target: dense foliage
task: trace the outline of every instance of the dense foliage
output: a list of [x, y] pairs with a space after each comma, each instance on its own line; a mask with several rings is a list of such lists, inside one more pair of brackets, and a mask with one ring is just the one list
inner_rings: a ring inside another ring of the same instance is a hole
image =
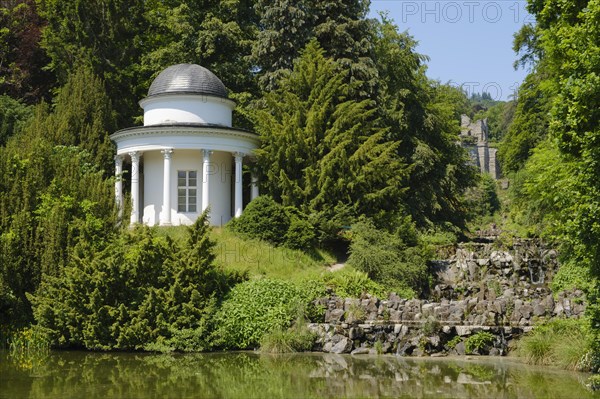
[[33, 111], [31, 106], [27, 106], [16, 100], [8, 96], [2, 95], [0, 98], [0, 146], [5, 145], [9, 137], [21, 130], [26, 121], [32, 116]]
[[428, 252], [426, 247], [419, 244], [411, 224], [407, 222], [394, 233], [376, 229], [373, 223], [368, 220], [362, 220], [352, 225], [349, 264], [366, 273], [375, 281], [381, 283], [390, 290], [406, 297], [412, 297], [427, 290], [428, 279], [427, 262], [431, 256]]
[[293, 249], [311, 249], [315, 243], [315, 235], [314, 228], [308, 221], [306, 217], [294, 208], [289, 207], [287, 208], [276, 202], [269, 196], [264, 195], [258, 197], [250, 202], [240, 217], [229, 222], [228, 227], [234, 231], [241, 234], [246, 237], [266, 241], [276, 245], [284, 245]]
[[234, 284], [241, 281], [241, 277], [236, 275], [226, 275], [214, 267], [213, 243], [208, 236], [207, 214], [205, 212], [190, 229], [186, 247], [179, 247], [172, 241], [160, 238], [148, 227], [139, 227], [132, 231], [122, 233], [101, 251], [89, 252], [70, 261], [60, 277], [46, 276], [37, 294], [32, 297], [34, 312], [38, 325], [46, 330], [55, 347], [81, 347], [98, 350], [120, 349], [125, 351], [134, 349], [196, 351], [209, 348], [208, 337], [212, 327], [212, 319], [219, 301]]
[[504, 157], [516, 160], [510, 164], [517, 173], [518, 182], [513, 193], [514, 211], [521, 221], [539, 229], [542, 234], [563, 243], [562, 255], [569, 265], [577, 264], [588, 270], [592, 283], [588, 285], [589, 313], [595, 337], [594, 347], [600, 354], [600, 296], [598, 280], [600, 276], [600, 227], [598, 223], [600, 204], [600, 165], [598, 161], [600, 154], [600, 60], [597, 56], [600, 50], [600, 2], [596, 0], [569, 2], [557, 0], [529, 0], [528, 9], [536, 18], [536, 26], [525, 26], [516, 37], [515, 44], [523, 55], [522, 61], [533, 65], [534, 69], [521, 88], [525, 95], [519, 97], [514, 123], [511, 128], [510, 139], [504, 147]]
[[[465, 191], [476, 184], [476, 170], [468, 165], [465, 151], [456, 142], [459, 118], [470, 106], [462, 91], [430, 80], [425, 76], [425, 57], [415, 52], [416, 41], [385, 16], [368, 19], [368, 0], [278, 0], [92, 1], [20, 0], [0, 3], [0, 233], [0, 323], [16, 326], [32, 322], [31, 297], [38, 323], [50, 333], [54, 345], [106, 349], [196, 350], [213, 346], [212, 322], [224, 323], [222, 347], [241, 348], [256, 346], [265, 332], [286, 334], [298, 301], [306, 307], [316, 290], [271, 283], [276, 300], [259, 312], [276, 315], [266, 323], [237, 336], [227, 312], [245, 303], [233, 291], [216, 320], [211, 315], [234, 280], [214, 270], [204, 227], [197, 224], [185, 249], [145, 228], [122, 233], [114, 201], [113, 146], [108, 137], [115, 129], [140, 122], [138, 102], [157, 73], [172, 63], [200, 63], [221, 78], [238, 104], [235, 123], [261, 134], [262, 146], [257, 153], [263, 196], [252, 202], [231, 227], [245, 236], [303, 250], [335, 240], [365, 216], [374, 223], [356, 229], [353, 257], [366, 254], [373, 237], [388, 241], [374, 252], [382, 256], [372, 267], [357, 261], [367, 273], [354, 270], [313, 279], [320, 287], [331, 286], [341, 295], [380, 294], [391, 288], [420, 292], [426, 284], [425, 251], [415, 238], [415, 227], [454, 230], [465, 226], [468, 215]], [[261, 281], [239, 286], [240, 296], [268, 295]]]
[[312, 284], [300, 285], [287, 281], [272, 279], [260, 279], [245, 282], [236, 286], [229, 294], [216, 315], [216, 319], [218, 327], [215, 333], [215, 343], [218, 347], [234, 349], [240, 349], [257, 348], [262, 338], [266, 334], [276, 330], [281, 331], [286, 330], [298, 316], [300, 312], [307, 315], [309, 319], [319, 314], [319, 310], [310, 302], [324, 293], [322, 289]]
[[0, 94], [6, 94], [12, 97], [17, 98], [28, 104], [33, 104], [47, 97], [54, 82], [53, 73], [44, 68], [48, 61], [48, 57], [40, 45], [41, 33], [45, 25], [45, 21], [38, 13], [38, 1], [34, 0], [0, 1]]
[[263, 97], [265, 106], [255, 113], [256, 128], [263, 141], [257, 155], [265, 188], [277, 200], [287, 206], [293, 206], [307, 214], [315, 214], [319, 220], [339, 219], [346, 216], [355, 217], [364, 213], [373, 217], [388, 218], [398, 211], [403, 177], [406, 173], [396, 153], [398, 143], [386, 139], [385, 130], [377, 119], [374, 104], [369, 100], [358, 101], [347, 97], [351, 87], [344, 83], [346, 71], [341, 71], [334, 60], [325, 58], [324, 51], [313, 40], [306, 48], [297, 62], [292, 73], [281, 81], [278, 90], [268, 93]]
[[590, 352], [593, 337], [584, 320], [564, 319], [556, 319], [537, 326], [535, 330], [526, 335], [518, 344], [517, 351], [528, 363], [542, 365], [558, 365], [565, 369], [587, 371], [594, 367], [593, 362], [599, 363], [599, 359], [594, 359]]
[[15, 325], [28, 322], [32, 316], [25, 294], [35, 292], [44, 276], [60, 276], [64, 265], [83, 248], [95, 249], [100, 247], [114, 230], [117, 223], [112, 181], [104, 179], [107, 173], [104, 169], [113, 150], [106, 136], [112, 127], [112, 109], [99, 80], [82, 71], [73, 76], [57, 98], [53, 113], [43, 104], [36, 108], [33, 116], [17, 134], [12, 135], [5, 146], [0, 149], [0, 322]]
[[94, 73], [106, 82], [108, 94], [119, 111], [119, 127], [127, 127], [138, 113], [137, 102], [146, 92], [152, 77], [169, 65], [186, 62], [198, 63], [212, 70], [223, 79], [226, 85], [238, 93], [249, 89], [253, 85], [248, 58], [257, 29], [256, 22], [251, 1], [239, 0], [226, 2], [197, 0], [175, 1], [124, 1], [118, 0], [73, 2], [38, 0], [39, 13], [47, 22], [43, 30], [40, 45], [45, 51], [50, 60], [47, 66], [54, 73], [61, 84], [65, 83], [69, 74], [81, 66], [91, 67]]

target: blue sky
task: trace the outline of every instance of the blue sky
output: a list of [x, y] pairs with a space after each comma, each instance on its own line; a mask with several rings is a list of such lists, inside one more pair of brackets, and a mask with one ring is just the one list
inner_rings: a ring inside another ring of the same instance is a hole
[[401, 31], [407, 30], [419, 43], [417, 51], [430, 57], [427, 74], [431, 78], [462, 87], [469, 93], [486, 91], [490, 93], [494, 99], [505, 100], [510, 98], [527, 73], [523, 68], [515, 71], [512, 66], [516, 56], [512, 49], [513, 34], [518, 31], [524, 23], [533, 22], [533, 18], [525, 11], [526, 1], [520, 0], [473, 1], [465, 0], [371, 0], [371, 16], [375, 17], [379, 11], [387, 11]]

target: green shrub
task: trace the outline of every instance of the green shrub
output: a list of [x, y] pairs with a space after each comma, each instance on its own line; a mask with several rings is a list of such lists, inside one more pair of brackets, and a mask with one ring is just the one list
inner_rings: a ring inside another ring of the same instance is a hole
[[495, 339], [494, 335], [488, 332], [484, 331], [480, 331], [468, 337], [465, 341], [465, 349], [467, 353], [473, 353], [477, 352], [479, 353], [483, 350], [485, 350], [492, 345]]
[[458, 241], [457, 234], [451, 231], [446, 231], [439, 229], [432, 229], [420, 235], [419, 239], [425, 244], [435, 246], [447, 246], [456, 244]]
[[284, 241], [286, 246], [293, 249], [308, 250], [314, 247], [316, 242], [316, 235], [313, 226], [308, 221], [297, 216], [293, 216], [288, 229], [285, 235]]
[[248, 237], [267, 241], [279, 245], [284, 243], [286, 235], [290, 226], [290, 218], [284, 207], [273, 200], [271, 197], [263, 195], [256, 198], [249, 203], [240, 217], [232, 220], [229, 225], [231, 229]]
[[377, 340], [374, 345], [374, 348], [377, 354], [380, 355], [384, 353], [383, 349], [383, 345], [381, 341], [382, 340]]
[[64, 270], [64, 276], [60, 278], [47, 278], [36, 295], [30, 297], [34, 307], [34, 314], [39, 326], [45, 329], [52, 344], [57, 347], [80, 347], [96, 350], [163, 350], [196, 351], [210, 348], [207, 338], [212, 328], [212, 320], [218, 300], [224, 296], [232, 285], [242, 280], [242, 276], [224, 274], [213, 266], [214, 257], [212, 250], [214, 244], [209, 238], [209, 229], [206, 211], [188, 231], [188, 241], [186, 246], [180, 247], [169, 239], [157, 237], [154, 229], [139, 225], [132, 231], [125, 231], [99, 253], [90, 252], [88, 256], [73, 259]]
[[469, 213], [468, 217], [473, 220], [478, 219], [481, 221], [490, 216], [500, 209], [501, 204], [497, 192], [497, 183], [488, 173], [481, 173], [479, 177], [477, 185], [468, 189], [467, 190], [464, 197], [465, 205], [469, 208]]
[[587, 384], [593, 392], [594, 391], [600, 391], [600, 374], [593, 374], [588, 380]]
[[357, 298], [364, 294], [370, 294], [379, 297], [387, 297], [386, 290], [382, 285], [375, 282], [365, 273], [347, 266], [343, 269], [336, 272], [323, 274], [317, 278], [326, 286], [334, 291], [337, 296], [344, 298]]
[[427, 261], [431, 253], [423, 246], [407, 246], [400, 234], [393, 234], [386, 231], [377, 229], [371, 221], [363, 220], [353, 225], [351, 231], [351, 239], [349, 263], [357, 269], [366, 273], [373, 280], [383, 285], [389, 290], [404, 293], [409, 289], [419, 293], [428, 286]]
[[228, 225], [230, 229], [249, 238], [257, 239], [269, 242], [276, 245], [284, 245], [292, 249], [299, 249], [307, 251], [313, 248], [316, 242], [316, 236], [314, 227], [302, 213], [295, 208], [291, 207], [285, 207], [278, 203], [268, 196], [259, 196], [248, 205], [240, 217], [232, 220]]
[[245, 349], [257, 347], [265, 334], [275, 330], [285, 331], [291, 324], [298, 313], [298, 309], [309, 307], [315, 296], [315, 292], [288, 281], [272, 279], [260, 279], [245, 282], [236, 286], [228, 295], [216, 317], [218, 327], [215, 333], [215, 341], [218, 346], [227, 349]]
[[358, 304], [353, 303], [345, 313], [345, 320], [349, 323], [359, 323], [364, 322], [367, 316], [367, 312], [363, 307]]
[[441, 326], [440, 322], [430, 315], [422, 326], [422, 330], [423, 334], [430, 336], [435, 334], [439, 332], [441, 330]]
[[584, 291], [588, 292], [595, 287], [596, 281], [591, 274], [588, 265], [578, 263], [571, 260], [572, 261], [562, 262], [557, 272], [553, 277], [551, 287], [553, 292], [559, 292], [575, 288], [584, 290]]

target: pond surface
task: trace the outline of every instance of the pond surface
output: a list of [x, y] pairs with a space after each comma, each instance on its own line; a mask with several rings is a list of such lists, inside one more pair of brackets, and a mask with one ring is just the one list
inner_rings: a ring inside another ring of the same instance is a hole
[[363, 398], [367, 397], [422, 398], [600, 398], [600, 394], [593, 394], [585, 388], [584, 382], [587, 375], [525, 365], [503, 358], [403, 358], [392, 356], [359, 356], [323, 354], [263, 355], [249, 352], [173, 355], [72, 352], [52, 352], [43, 359], [16, 362], [0, 351], [0, 398], [205, 398]]

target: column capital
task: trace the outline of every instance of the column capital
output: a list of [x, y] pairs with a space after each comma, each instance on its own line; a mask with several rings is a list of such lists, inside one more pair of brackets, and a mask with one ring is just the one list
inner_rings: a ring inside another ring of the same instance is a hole
[[242, 160], [245, 155], [245, 153], [241, 152], [232, 152], [232, 154], [236, 160], [237, 161]]
[[139, 161], [140, 158], [142, 153], [139, 151], [133, 151], [128, 153], [131, 158], [132, 162], [136, 162]]
[[119, 154], [118, 154], [114, 156], [114, 161], [119, 164], [121, 164], [123, 161], [124, 156]]
[[171, 159], [172, 153], [173, 153], [173, 149], [171, 148], [167, 149], [160, 150], [163, 155], [165, 159]]
[[213, 155], [213, 150], [209, 150], [205, 149], [203, 150], [202, 150], [204, 157]]

